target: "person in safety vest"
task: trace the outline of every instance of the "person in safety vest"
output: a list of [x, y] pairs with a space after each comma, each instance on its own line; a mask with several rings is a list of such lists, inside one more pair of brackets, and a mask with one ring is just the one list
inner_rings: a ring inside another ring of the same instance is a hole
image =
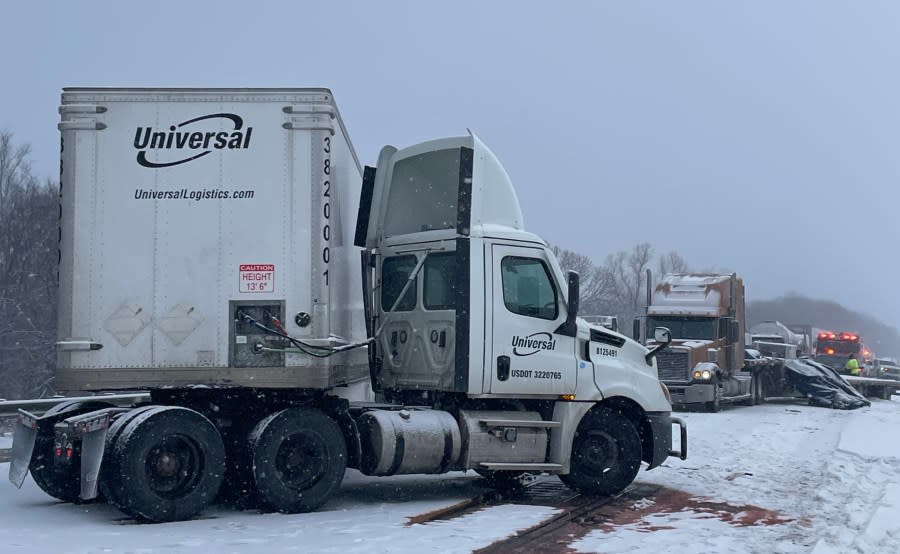
[[856, 376], [860, 376], [860, 369], [858, 360], [856, 358], [854, 353], [851, 353], [848, 358], [847, 362], [845, 364], [844, 369], [851, 375]]

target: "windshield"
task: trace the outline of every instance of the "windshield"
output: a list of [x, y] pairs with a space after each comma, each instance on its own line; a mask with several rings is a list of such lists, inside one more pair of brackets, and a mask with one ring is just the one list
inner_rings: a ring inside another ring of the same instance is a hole
[[716, 318], [661, 316], [653, 316], [648, 319], [648, 329], [651, 331], [657, 327], [667, 327], [671, 332], [673, 339], [689, 339], [712, 340], [716, 339]]
[[818, 343], [817, 350], [818, 355], [824, 355], [828, 356], [839, 355], [848, 355], [852, 353], [858, 355], [860, 354], [861, 344], [857, 341], [825, 340], [820, 339]]

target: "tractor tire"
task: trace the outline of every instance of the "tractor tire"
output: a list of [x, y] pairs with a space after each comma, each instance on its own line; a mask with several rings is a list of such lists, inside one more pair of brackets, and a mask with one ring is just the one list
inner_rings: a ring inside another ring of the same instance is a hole
[[637, 474], [641, 463], [642, 447], [638, 431], [634, 424], [626, 415], [616, 409], [602, 408], [586, 415], [579, 425], [574, 438], [569, 473], [559, 477], [570, 488], [589, 495], [610, 496], [619, 493], [632, 483]]
[[347, 452], [345, 440], [337, 423], [321, 411], [311, 408], [290, 408], [272, 414], [260, 421], [249, 434], [249, 445], [252, 456], [252, 476], [261, 501], [266, 506], [282, 513], [295, 513], [312, 511], [323, 505], [340, 486], [346, 469]]

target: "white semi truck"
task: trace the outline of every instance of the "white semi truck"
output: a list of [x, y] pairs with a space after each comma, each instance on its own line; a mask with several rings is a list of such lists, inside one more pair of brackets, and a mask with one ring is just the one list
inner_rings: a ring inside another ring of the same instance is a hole
[[[588, 494], [614, 495], [632, 482], [643, 460], [652, 469], [672, 455], [687, 456], [686, 424], [672, 416], [668, 392], [658, 379], [654, 355], [669, 342], [665, 328], [656, 332], [663, 345], [651, 350], [617, 333], [578, 319], [579, 276], [562, 272], [546, 242], [526, 231], [513, 184], [492, 152], [473, 135], [427, 142], [400, 150], [385, 146], [375, 167], [361, 170], [331, 93], [326, 89], [64, 89], [61, 108], [60, 302], [57, 389], [83, 392], [149, 390], [151, 402], [125, 409], [104, 404], [102, 399], [66, 402], [40, 416], [19, 412], [9, 477], [19, 487], [29, 471], [42, 490], [64, 501], [87, 501], [101, 496], [135, 518], [152, 521], [181, 520], [197, 514], [220, 493], [255, 500], [273, 510], [296, 512], [317, 509], [339, 486], [347, 466], [375, 476], [474, 469], [500, 486], [529, 471], [558, 474], [565, 483]], [[680, 445], [673, 449], [673, 425], [679, 425]]]

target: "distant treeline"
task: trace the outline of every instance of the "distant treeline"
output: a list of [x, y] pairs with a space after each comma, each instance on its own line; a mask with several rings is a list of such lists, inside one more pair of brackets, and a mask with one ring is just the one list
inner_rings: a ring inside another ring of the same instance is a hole
[[53, 392], [52, 378], [55, 365], [55, 342], [56, 338], [58, 229], [59, 192], [56, 182], [40, 180], [32, 174], [28, 162], [29, 146], [16, 145], [10, 133], [0, 131], [0, 398], [14, 399], [45, 396]]
[[877, 356], [900, 357], [900, 331], [870, 316], [847, 308], [835, 302], [809, 298], [796, 293], [792, 293], [785, 296], [770, 300], [758, 300], [750, 303], [748, 309], [751, 325], [762, 321], [777, 320], [787, 324], [809, 325], [835, 332], [845, 331], [858, 333], [867, 347]]

